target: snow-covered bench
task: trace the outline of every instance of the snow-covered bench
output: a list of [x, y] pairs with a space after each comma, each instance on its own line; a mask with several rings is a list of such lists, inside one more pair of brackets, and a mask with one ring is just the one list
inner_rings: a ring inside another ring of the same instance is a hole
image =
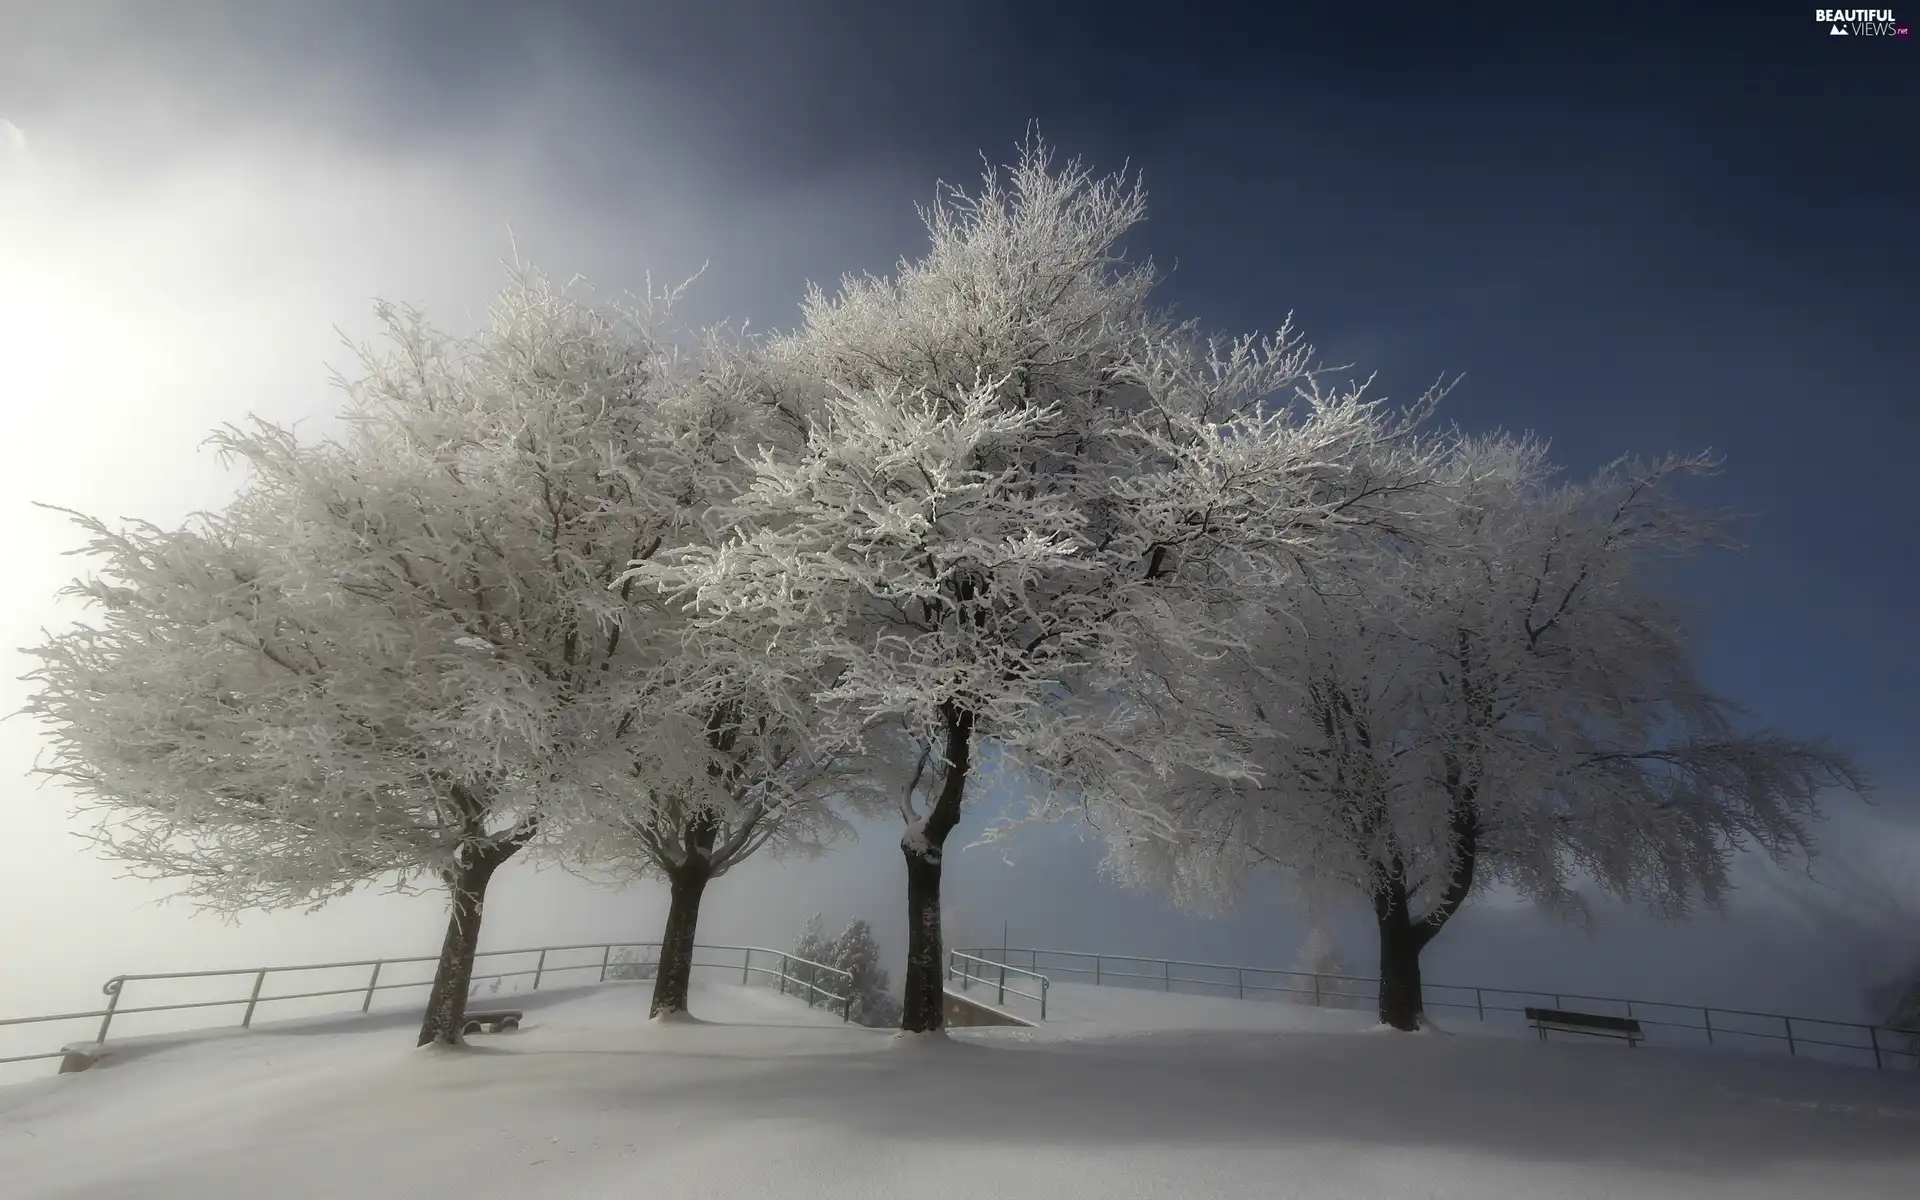
[[1525, 1009], [1525, 1015], [1530, 1024], [1539, 1031], [1541, 1040], [1545, 1042], [1549, 1030], [1619, 1038], [1626, 1040], [1632, 1049], [1644, 1037], [1637, 1019], [1530, 1007]]
[[462, 1031], [464, 1036], [482, 1032], [491, 1033], [517, 1030], [524, 1015], [521, 1010], [496, 1010], [492, 1011], [470, 1011], [465, 1014]]

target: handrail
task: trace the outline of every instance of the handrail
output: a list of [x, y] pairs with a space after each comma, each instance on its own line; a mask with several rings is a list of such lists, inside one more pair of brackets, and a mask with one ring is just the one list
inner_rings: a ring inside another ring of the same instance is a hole
[[[970, 953], [955, 950], [949, 953], [948, 978], [961, 978], [963, 990], [968, 990], [976, 978], [985, 984], [993, 981], [986, 975], [976, 975], [961, 964], [965, 963], [998, 968], [998, 1003], [1004, 1006], [1007, 993], [1038, 1001], [1040, 1008], [1040, 1020], [1046, 1020], [1050, 980], [1046, 975], [980, 957]], [[1038, 995], [1009, 987], [1006, 981], [1009, 972], [1039, 981]]]
[[[362, 996], [360, 1012], [369, 1012], [375, 992], [431, 985], [431, 980], [381, 982], [383, 967], [439, 961], [438, 954], [400, 957], [179, 972], [127, 973], [110, 977], [100, 988], [109, 1001], [101, 1010], [0, 1019], [0, 1027], [98, 1018], [102, 1021], [93, 1041], [105, 1042], [115, 1017], [133, 1014], [244, 1006], [241, 1027], [248, 1028], [259, 1004], [340, 995]], [[768, 947], [695, 943], [693, 951], [740, 952], [743, 985], [756, 975], [774, 978], [784, 995], [792, 984], [810, 1001], [838, 1005], [844, 1021], [850, 1021], [853, 996], [851, 972]], [[469, 984], [532, 975], [532, 989], [537, 991], [544, 976], [567, 971], [598, 970], [600, 982], [605, 982], [610, 970], [621, 965], [613, 959], [613, 950], [658, 950], [659, 941], [586, 943], [478, 951], [475, 960], [533, 954], [538, 959], [531, 969], [472, 974]], [[134, 982], [252, 976], [250, 992], [244, 997], [128, 1007], [119, 1003], [126, 985]], [[268, 975], [371, 967], [368, 982], [347, 987], [278, 994], [261, 994]], [[548, 954], [590, 950], [603, 951], [599, 961], [550, 966]], [[815, 978], [802, 978], [791, 971], [800, 964], [845, 983], [844, 995], [820, 986]], [[61, 1057], [67, 1052], [60, 1050], [0, 1058], [2, 1064]], [[731, 963], [695, 962], [691, 966], [702, 969], [733, 968]], [[755, 964], [755, 954], [780, 959], [777, 966]]]
[[[1423, 989], [1473, 993], [1472, 1001], [1425, 998], [1426, 1007], [1472, 1009], [1483, 1022], [1489, 1013], [1522, 1013], [1524, 1008], [1488, 1002], [1488, 997], [1553, 997], [1557, 1008], [1568, 999], [1625, 1006], [1627, 1016], [1637, 1018], [1643, 1026], [1702, 1032], [1708, 1045], [1721, 1045], [1717, 1038], [1754, 1038], [1786, 1043], [1789, 1054], [1798, 1056], [1802, 1047], [1817, 1046], [1871, 1055], [1876, 1070], [1887, 1067], [1889, 1058], [1910, 1060], [1920, 1069], [1920, 1030], [1820, 1018], [1638, 999], [1476, 985], [1427, 983]], [[1249, 991], [1312, 995], [1316, 1006], [1324, 1006], [1327, 999], [1372, 1001], [1375, 996], [1343, 990], [1327, 991], [1324, 981], [1378, 986], [1379, 977], [1350, 975], [1127, 955], [1042, 949], [986, 947], [954, 952], [963, 957], [997, 966], [1003, 962], [988, 955], [1026, 955], [1031, 968], [1038, 970], [1041, 956], [1092, 960], [1092, 967], [1054, 965], [1047, 968], [1057, 974], [1092, 975], [1095, 985], [1122, 979], [1151, 980], [1171, 991], [1175, 983], [1231, 989], [1243, 1000]], [[1714, 1025], [1714, 1015], [1782, 1022], [1781, 1033]], [[1843, 1042], [1807, 1037], [1808, 1026], [1865, 1031], [1864, 1041]], [[1700, 1013], [1700, 1023], [1650, 1018], [1643, 1011], [1650, 1008]], [[1247, 981], [1247, 975], [1292, 977], [1311, 981], [1312, 987], [1279, 986]], [[1233, 980], [1196, 978], [1173, 974], [1175, 966], [1234, 973]], [[1104, 969], [1107, 963], [1156, 965], [1162, 970], [1152, 974]]]

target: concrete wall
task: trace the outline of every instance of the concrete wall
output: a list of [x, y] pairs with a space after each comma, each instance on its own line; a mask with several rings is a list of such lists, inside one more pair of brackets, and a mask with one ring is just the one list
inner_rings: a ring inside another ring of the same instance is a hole
[[1016, 1026], [1031, 1027], [1034, 1023], [1010, 1015], [990, 1007], [948, 992], [944, 995], [943, 1014], [945, 1024], [949, 1027], [990, 1026]]

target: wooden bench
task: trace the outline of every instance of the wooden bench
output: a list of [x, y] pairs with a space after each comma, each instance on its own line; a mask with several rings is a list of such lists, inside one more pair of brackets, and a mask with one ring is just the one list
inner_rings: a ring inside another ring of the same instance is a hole
[[524, 1014], [519, 1010], [499, 1010], [493, 1011], [470, 1012], [466, 1013], [462, 1031], [463, 1036], [484, 1032], [491, 1033], [517, 1029]]
[[1549, 1030], [1619, 1038], [1624, 1038], [1632, 1049], [1643, 1037], [1640, 1024], [1636, 1019], [1549, 1009], [1529, 1008], [1524, 1009], [1527, 1020], [1539, 1031], [1541, 1040], [1545, 1042]]

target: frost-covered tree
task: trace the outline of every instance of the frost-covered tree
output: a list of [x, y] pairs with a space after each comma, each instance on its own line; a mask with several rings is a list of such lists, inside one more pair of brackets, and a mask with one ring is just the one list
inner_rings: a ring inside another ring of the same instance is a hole
[[832, 951], [832, 941], [825, 932], [824, 914], [816, 912], [805, 923], [792, 951], [795, 957], [815, 963], [827, 964]]
[[855, 919], [836, 939], [830, 964], [849, 973], [852, 999], [850, 1009], [851, 1021], [870, 1027], [898, 1026], [901, 1004], [891, 993], [889, 973], [880, 965], [881, 952], [868, 921]]
[[[848, 831], [842, 813], [872, 811], [890, 776], [813, 719], [815, 679], [804, 671], [769, 669], [778, 630], [745, 616], [694, 623], [688, 610], [627, 579], [601, 578], [646, 637], [647, 689], [622, 714], [620, 736], [602, 736], [573, 755], [566, 788], [550, 807], [548, 825], [555, 852], [587, 875], [665, 879], [671, 892], [650, 1012], [654, 1016], [686, 1011], [701, 902], [708, 886], [754, 853], [815, 855]], [[791, 387], [782, 383], [783, 368], [746, 339], [726, 340], [710, 334], [686, 372], [660, 372], [670, 389], [647, 414], [644, 433], [609, 423], [606, 413], [575, 407], [544, 438], [586, 473], [575, 485], [592, 488], [601, 444], [620, 445], [630, 459], [621, 484], [673, 514], [668, 532], [652, 536], [646, 548], [712, 546], [728, 532], [730, 518], [717, 506], [746, 486], [748, 458], [796, 443]]]
[[1332, 395], [1321, 387], [1299, 338], [1208, 340], [1149, 311], [1152, 266], [1125, 263], [1117, 244], [1143, 213], [1144, 193], [1120, 177], [1098, 179], [1076, 162], [1057, 170], [1037, 143], [1005, 174], [990, 169], [977, 196], [953, 193], [926, 213], [930, 250], [889, 277], [846, 278], [835, 295], [813, 290], [800, 328], [774, 344], [797, 378], [814, 382], [794, 403], [811, 421], [798, 454], [763, 453], [732, 512], [742, 531], [722, 544], [665, 553], [629, 574], [695, 605], [705, 622], [749, 617], [777, 631], [778, 661], [830, 678], [817, 698], [869, 739], [893, 738], [915, 765], [901, 801], [908, 883], [908, 946], [902, 1028], [928, 1032], [942, 1025], [940, 882], [943, 849], [985, 756], [1023, 775], [1040, 794], [1109, 795], [1122, 804], [1176, 764], [1233, 772], [1216, 743], [1157, 694], [1139, 666], [1145, 655], [1195, 653], [1221, 635], [1195, 598], [1241, 571], [1283, 572], [1342, 524], [1370, 519], [1382, 493], [1353, 469], [1354, 450], [1391, 432], [1357, 389]]
[[[826, 1002], [821, 993], [836, 994], [851, 987], [850, 1020], [868, 1027], [896, 1026], [900, 1018], [900, 1002], [891, 994], [889, 973], [880, 965], [881, 951], [868, 922], [856, 918], [836, 937], [826, 936], [822, 914], [811, 916], [794, 947], [789, 973], [807, 989], [803, 992], [810, 1006]], [[847, 973], [848, 979], [822, 971], [813, 963]]]
[[666, 879], [670, 896], [650, 1016], [687, 1011], [700, 904], [708, 884], [763, 848], [774, 854], [816, 854], [849, 830], [840, 810], [869, 811], [874, 805], [872, 782], [861, 775], [857, 756], [837, 757], [792, 718], [806, 707], [802, 696], [795, 710], [753, 702], [765, 696], [736, 674], [719, 669], [723, 659], [708, 641], [693, 641], [648, 724], [648, 735], [627, 747], [558, 819], [567, 856], [590, 866], [585, 873]]
[[652, 716], [664, 711], [662, 667], [684, 653], [676, 621], [609, 583], [631, 563], [684, 536], [710, 466], [733, 459], [731, 444], [715, 448], [716, 413], [732, 414], [727, 379], [652, 334], [653, 311], [622, 315], [589, 307], [527, 272], [503, 291], [487, 330], [459, 342], [434, 332], [418, 314], [382, 307], [392, 350], [364, 353], [365, 377], [348, 385], [344, 434], [312, 445], [269, 423], [225, 430], [213, 440], [250, 467], [249, 481], [231, 507], [172, 533], [140, 525], [119, 534], [86, 520], [103, 575], [72, 590], [104, 607], [105, 621], [48, 640], [30, 710], [53, 724], [56, 774], [107, 811], [103, 846], [218, 906], [317, 904], [371, 878], [438, 877], [451, 891], [449, 925], [420, 1040], [458, 1042], [486, 888], [493, 874], [598, 778], [592, 771], [653, 736]]
[[422, 1040], [455, 1040], [469, 982], [481, 900], [492, 873], [526, 843], [538, 826], [525, 775], [547, 746], [546, 704], [533, 682], [453, 623], [437, 621], [410, 606], [361, 603], [327, 585], [336, 564], [309, 557], [296, 524], [236, 513], [207, 516], [175, 532], [139, 524], [117, 532], [85, 517], [99, 574], [67, 590], [100, 606], [101, 622], [55, 636], [39, 648], [38, 690], [27, 709], [51, 723], [54, 758], [44, 769], [102, 812], [97, 844], [144, 876], [182, 881], [188, 894], [217, 909], [318, 905], [368, 880], [392, 875], [403, 888], [418, 875], [438, 875], [452, 892], [448, 932], [423, 1023]]
[[826, 994], [838, 994], [841, 990], [841, 980], [826, 969], [834, 965], [836, 941], [826, 933], [823, 914], [816, 913], [809, 917], [792, 949], [791, 956], [785, 963], [785, 973], [800, 988], [800, 994], [810, 1006], [817, 1006]]
[[1613, 464], [1582, 484], [1558, 484], [1542, 447], [1525, 439], [1460, 439], [1437, 485], [1421, 493], [1426, 516], [1401, 522], [1407, 536], [1361, 538], [1365, 551], [1283, 584], [1246, 611], [1256, 653], [1222, 660], [1210, 694], [1243, 698], [1248, 740], [1263, 768], [1260, 786], [1225, 784], [1165, 798], [1181, 837], [1122, 818], [1113, 822], [1113, 857], [1123, 875], [1168, 886], [1189, 899], [1220, 898], [1249, 864], [1266, 861], [1290, 869], [1312, 889], [1346, 889], [1372, 905], [1379, 931], [1381, 1020], [1399, 1029], [1422, 1023], [1420, 953], [1478, 888], [1498, 880], [1548, 905], [1574, 907], [1576, 877], [1671, 915], [1723, 901], [1732, 854], [1751, 845], [1779, 858], [1810, 849], [1808, 827], [1827, 788], [1860, 789], [1859, 772], [1829, 746], [1741, 728], [1736, 708], [1702, 683], [1685, 628], [1661, 588], [1661, 563], [1724, 537], [1722, 520], [1689, 510], [1673, 493], [1676, 482], [1711, 465], [1699, 457]]

